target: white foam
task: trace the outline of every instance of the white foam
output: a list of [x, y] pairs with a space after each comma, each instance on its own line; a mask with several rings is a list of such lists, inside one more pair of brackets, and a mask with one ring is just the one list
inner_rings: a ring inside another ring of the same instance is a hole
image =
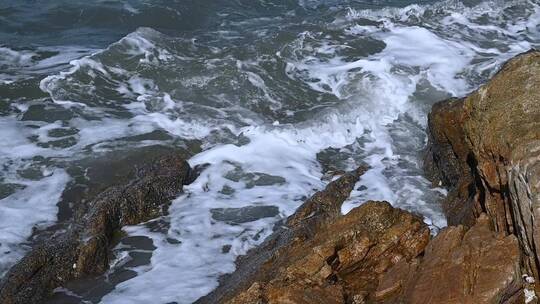
[[59, 169], [55, 169], [51, 171], [44, 169], [43, 173], [47, 176], [40, 180], [34, 181], [17, 179], [16, 182], [25, 187], [4, 199], [0, 200], [0, 278], [8, 267], [21, 257], [25, 250], [18, 245], [25, 240], [32, 234], [33, 228], [43, 228], [55, 221], [58, 210], [57, 204], [60, 198], [62, 191], [69, 180], [69, 175], [64, 171]]
[[0, 159], [6, 161], [13, 158], [27, 158], [44, 152], [45, 150], [36, 146], [27, 139], [29, 133], [20, 131], [24, 129], [23, 124], [18, 123], [13, 117], [5, 117], [0, 120], [0, 137], [3, 139], [0, 143]]
[[38, 54], [30, 51], [22, 50], [18, 51], [5, 47], [0, 47], [0, 67], [2, 71], [0, 74], [0, 82], [5, 84], [9, 84], [14, 82], [22, 78], [23, 76], [13, 72], [13, 70], [21, 70], [32, 63], [32, 58]]
[[[420, 185], [424, 191], [430, 191], [430, 187], [417, 170], [412, 177], [405, 172], [399, 173], [397, 162], [404, 162], [405, 156], [395, 146], [388, 127], [404, 112], [414, 116], [420, 124], [425, 126], [425, 114], [421, 115], [410, 99], [422, 81], [428, 81], [433, 87], [454, 95], [462, 94], [470, 89], [464, 79], [457, 77], [458, 73], [467, 67], [474, 56], [473, 52], [454, 42], [445, 40], [426, 29], [418, 27], [400, 27], [389, 24], [377, 31], [371, 30], [367, 33], [384, 42], [386, 46], [383, 51], [369, 57], [346, 63], [337, 58], [328, 62], [320, 62], [310, 58], [308, 64], [304, 62], [289, 62], [288, 72], [293, 76], [296, 71], [301, 75], [308, 73], [313, 88], [328, 92], [345, 91], [354, 92], [354, 97], [348, 96], [348, 102], [356, 109], [348, 115], [355, 116], [359, 124], [370, 132], [362, 137], [366, 142], [361, 148], [363, 159], [371, 168], [362, 178], [357, 187], [365, 186], [366, 190], [353, 192], [351, 200], [343, 206], [342, 212], [346, 213], [362, 202], [370, 199], [387, 200], [399, 207], [409, 208], [415, 199], [418, 206], [423, 205], [419, 195], [413, 195], [415, 187]], [[423, 206], [413, 211], [421, 211], [439, 226], [445, 226], [445, 221], [437, 206]], [[362, 76], [353, 89], [343, 87], [343, 83], [351, 86], [351, 80], [356, 73]], [[412, 147], [417, 151], [423, 148], [423, 141]], [[356, 32], [350, 29], [348, 33], [366, 35], [366, 31]], [[396, 177], [388, 177], [389, 169], [395, 171]], [[340, 93], [335, 95], [342, 98], [348, 95]], [[359, 138], [363, 134], [354, 134]], [[330, 141], [328, 146], [334, 146]], [[418, 162], [417, 158], [412, 163]]]
[[24, 66], [29, 64], [32, 62], [32, 58], [38, 54], [31, 51], [26, 51], [24, 50], [18, 51], [5, 47], [0, 47], [0, 65], [15, 66]]
[[[136, 291], [144, 288], [161, 286], [158, 301], [179, 301], [179, 290], [190, 290], [181, 296], [181, 302], [190, 303], [216, 287], [217, 279], [220, 275], [234, 270], [234, 260], [237, 255], [258, 244], [271, 233], [271, 224], [278, 218], [267, 218], [237, 225], [231, 225], [210, 219], [210, 208], [238, 208], [256, 205], [278, 206], [280, 210], [280, 218], [291, 214], [301, 202], [299, 198], [303, 195], [309, 195], [314, 189], [322, 186], [317, 165], [313, 162], [316, 150], [311, 146], [320, 143], [319, 138], [311, 138], [303, 136], [291, 136], [290, 132], [279, 129], [266, 130], [260, 127], [253, 127], [240, 130], [251, 141], [244, 146], [223, 145], [199, 154], [190, 161], [192, 165], [209, 163], [210, 165], [194, 183], [186, 187], [188, 194], [176, 199], [170, 209], [171, 227], [167, 236], [183, 240], [181, 245], [167, 243], [163, 236], [139, 230], [136, 234], [142, 234], [152, 238], [157, 249], [153, 253], [151, 266], [138, 269], [138, 276], [117, 286], [115, 292], [105, 297], [103, 301], [109, 303], [120, 303], [125, 300], [134, 303], [144, 303], [151, 300], [154, 295]], [[241, 165], [243, 171], [285, 177], [286, 181], [282, 184], [248, 188], [243, 180], [237, 182], [226, 178], [227, 173], [236, 169], [233, 164]], [[220, 193], [225, 185], [235, 190], [231, 196]], [[231, 245], [230, 253], [221, 253], [224, 245]], [[178, 275], [186, 280], [172, 280]]]
[[[66, 63], [77, 58], [80, 58], [94, 51], [93, 49], [70, 46], [59, 46], [57, 47], [38, 47], [35, 51], [23, 50], [16, 51], [6, 47], [0, 47], [0, 67], [2, 67], [3, 73], [0, 73], [0, 81], [6, 84], [9, 84], [19, 80], [28, 78], [45, 73], [54, 73], [64, 68]], [[38, 57], [40, 52], [51, 52], [56, 54], [49, 57], [43, 58]]]
[[133, 14], [139, 14], [140, 12], [141, 11], [135, 8], [131, 5], [128, 3], [124, 3], [123, 8], [127, 11]]

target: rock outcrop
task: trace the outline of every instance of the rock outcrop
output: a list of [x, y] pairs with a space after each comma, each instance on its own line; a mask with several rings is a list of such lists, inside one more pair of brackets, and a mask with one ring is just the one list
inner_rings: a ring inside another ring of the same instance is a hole
[[521, 264], [521, 258], [517, 239], [512, 235], [506, 236], [502, 233], [492, 231], [490, 219], [483, 213], [478, 219], [476, 224], [468, 230], [463, 226], [453, 226], [445, 228], [430, 242], [422, 256], [410, 261], [402, 260], [391, 268], [382, 278], [375, 294], [375, 298], [378, 303], [408, 303], [412, 304], [429, 303], [461, 304], [494, 303], [524, 303], [524, 294], [522, 289]]
[[382, 303], [386, 304], [409, 303], [413, 304], [436, 303], [460, 304], [523, 303], [524, 299], [520, 249], [516, 236], [495, 232], [488, 216], [483, 213], [471, 228], [461, 225], [444, 228], [431, 242], [428, 228], [418, 216], [396, 208], [385, 202], [369, 201], [345, 215], [340, 215], [339, 208], [348, 195], [357, 179], [357, 173], [350, 173], [329, 184], [326, 189], [317, 193], [310, 199], [261, 245], [239, 259], [237, 271], [222, 280], [220, 287], [196, 303], [260, 304], [287, 303], [296, 304], [359, 303]]
[[223, 280], [221, 286], [209, 295], [199, 300], [199, 303], [362, 303], [373, 295], [378, 285], [379, 280], [386, 270], [401, 261], [411, 261], [423, 251], [429, 240], [429, 230], [419, 217], [402, 210], [393, 208], [386, 202], [367, 202], [346, 215], [341, 215], [340, 207], [351, 191], [363, 170], [354, 171], [330, 183], [326, 189], [315, 194], [268, 239], [259, 247], [252, 250], [245, 256], [239, 259], [237, 271]]
[[158, 216], [167, 208], [169, 202], [181, 192], [184, 184], [190, 183], [194, 176], [189, 164], [177, 155], [162, 158], [138, 171], [135, 179], [124, 185], [111, 188], [102, 193], [87, 206], [88, 211], [79, 213], [73, 221], [67, 231], [34, 248], [6, 274], [0, 286], [0, 303], [8, 304], [15, 303], [39, 303], [50, 294], [52, 290], [69, 280], [84, 276], [103, 273], [109, 266], [109, 249], [112, 244], [114, 235], [122, 226], [135, 224], [149, 220]]
[[460, 224], [471, 226], [481, 213], [486, 213], [492, 221], [495, 231], [516, 236], [524, 256], [525, 272], [539, 280], [540, 257], [540, 51], [529, 51], [507, 62], [495, 76], [485, 85], [464, 99], [455, 99], [441, 102], [434, 106], [429, 118], [430, 144], [426, 165], [433, 178], [450, 189], [449, 195], [444, 204], [449, 224], [453, 225]]

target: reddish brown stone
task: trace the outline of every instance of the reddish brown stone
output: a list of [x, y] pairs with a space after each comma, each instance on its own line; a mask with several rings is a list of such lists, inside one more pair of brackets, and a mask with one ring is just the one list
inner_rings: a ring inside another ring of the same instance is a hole
[[316, 194], [287, 221], [286, 228], [280, 229], [259, 248], [251, 251], [238, 262], [238, 270], [210, 295], [201, 299], [198, 303], [309, 303], [313, 304], [346, 303], [361, 303], [369, 298], [378, 285], [379, 279], [390, 267], [402, 260], [409, 261], [421, 253], [429, 241], [429, 230], [420, 218], [400, 209], [396, 209], [386, 202], [368, 202], [344, 215], [339, 212], [341, 204], [348, 196], [363, 170], [359, 170], [343, 176], [330, 184], [326, 189]]
[[483, 212], [489, 215], [496, 231], [517, 236], [525, 257], [524, 264], [526, 272], [539, 279], [540, 255], [540, 89], [540, 51], [531, 51], [518, 56], [506, 63], [498, 73], [485, 85], [464, 99], [445, 101], [435, 105], [429, 119], [430, 147], [426, 162], [426, 166], [436, 182], [440, 181], [450, 189], [449, 196], [443, 205], [450, 225], [462, 224], [471, 226], [476, 216]]
[[383, 276], [376, 292], [376, 299], [383, 303], [446, 303], [451, 304], [514, 303], [519, 300], [523, 303], [522, 280], [520, 266], [521, 261], [518, 242], [514, 235], [506, 236], [502, 233], [493, 231], [490, 219], [483, 213], [472, 228], [467, 231], [464, 226], [456, 226], [445, 228], [428, 245], [423, 256], [411, 262], [402, 262], [397, 264]]

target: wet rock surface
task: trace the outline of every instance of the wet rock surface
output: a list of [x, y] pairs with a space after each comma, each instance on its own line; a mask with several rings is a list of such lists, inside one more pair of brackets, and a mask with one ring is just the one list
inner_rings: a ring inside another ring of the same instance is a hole
[[166, 209], [170, 201], [180, 193], [184, 184], [190, 183], [194, 177], [193, 171], [182, 157], [174, 155], [163, 157], [148, 165], [137, 170], [133, 179], [125, 184], [107, 189], [83, 208], [78, 209], [73, 220], [65, 231], [59, 231], [51, 239], [36, 246], [7, 273], [0, 285], [0, 303], [39, 303], [49, 296], [52, 290], [70, 280], [90, 275], [100, 274], [108, 268], [110, 247], [114, 241], [115, 234], [123, 225], [131, 225], [146, 221], [161, 215]]
[[402, 260], [411, 260], [421, 253], [429, 241], [429, 229], [418, 217], [405, 211], [393, 208], [388, 203], [371, 201], [353, 210], [346, 215], [341, 215], [340, 208], [364, 170], [362, 169], [344, 175], [313, 196], [260, 246], [239, 259], [237, 271], [222, 280], [220, 287], [209, 295], [201, 299], [196, 303], [353, 303], [369, 299], [377, 287], [379, 279], [384, 272], [392, 266]]
[[539, 280], [540, 236], [540, 92], [540, 51], [529, 51], [507, 62], [495, 76], [485, 85], [464, 99], [445, 101], [435, 105], [429, 118], [430, 146], [426, 164], [436, 183], [440, 182], [451, 190], [447, 199], [444, 203], [449, 223], [471, 226], [480, 213], [486, 213], [492, 221], [495, 231], [516, 235], [524, 256], [525, 272]]

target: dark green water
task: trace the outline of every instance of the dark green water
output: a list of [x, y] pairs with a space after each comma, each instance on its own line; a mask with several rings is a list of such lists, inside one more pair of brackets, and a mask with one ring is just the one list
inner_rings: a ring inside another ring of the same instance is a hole
[[276, 221], [291, 214], [311, 193], [325, 186], [332, 172], [351, 169], [365, 162], [371, 166], [342, 210], [346, 212], [368, 199], [389, 200], [393, 205], [422, 214], [434, 233], [446, 223], [437, 202], [446, 194], [443, 189], [434, 188], [423, 176], [420, 153], [425, 144], [426, 115], [434, 102], [452, 96], [463, 96], [486, 81], [505, 60], [540, 44], [540, 4], [532, 0], [492, 1], [279, 1], [265, 0], [227, 1], [16, 1], [0, 0], [0, 243], [0, 276], [34, 244], [63, 229], [74, 208], [106, 187], [129, 179], [131, 169], [163, 153], [181, 153], [193, 165], [209, 163], [198, 179], [172, 205], [167, 216], [142, 225], [125, 228], [126, 235], [113, 251], [116, 256], [109, 273], [101, 277], [71, 283], [57, 291], [52, 303], [78, 303], [84, 301], [110, 303], [190, 303], [215, 288], [218, 276], [234, 270], [234, 259], [265, 239]]

